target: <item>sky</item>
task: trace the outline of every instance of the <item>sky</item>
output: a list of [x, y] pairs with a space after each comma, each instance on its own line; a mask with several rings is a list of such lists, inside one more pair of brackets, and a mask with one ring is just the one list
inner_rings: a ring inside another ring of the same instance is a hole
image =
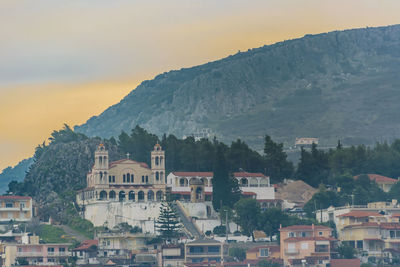
[[33, 155], [35, 147], [47, 139], [53, 130], [62, 129], [64, 122], [71, 126], [84, 123], [92, 116], [100, 113], [110, 106], [117, 103], [143, 80], [151, 79], [158, 74], [174, 69], [193, 66], [222, 58], [237, 52], [285, 40], [328, 31], [399, 24], [400, 0], [182, 0], [0, 0], [0, 171], [7, 166], [13, 166], [23, 159]]

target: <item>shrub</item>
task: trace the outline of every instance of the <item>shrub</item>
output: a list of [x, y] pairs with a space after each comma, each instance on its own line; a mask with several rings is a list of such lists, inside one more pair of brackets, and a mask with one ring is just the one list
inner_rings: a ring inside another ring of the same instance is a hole
[[221, 225], [220, 226], [216, 226], [213, 230], [213, 233], [218, 236], [224, 236], [226, 234], [226, 230], [225, 226]]

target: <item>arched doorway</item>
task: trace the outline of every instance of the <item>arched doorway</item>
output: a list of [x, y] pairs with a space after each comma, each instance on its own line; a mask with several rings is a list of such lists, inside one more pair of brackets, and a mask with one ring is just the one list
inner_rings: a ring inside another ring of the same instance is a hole
[[100, 192], [100, 200], [106, 200], [107, 198], [107, 192], [103, 190], [103, 191]]
[[109, 198], [111, 199], [115, 199], [116, 197], [116, 195], [115, 190], [114, 192], [113, 190], [109, 192]]
[[148, 201], [154, 201], [154, 192], [151, 190], [149, 190], [148, 193]]
[[138, 194], [138, 202], [143, 202], [144, 200], [144, 192], [143, 191], [139, 191]]
[[157, 191], [156, 196], [156, 200], [158, 201], [162, 201], [163, 199], [163, 192], [161, 191]]
[[120, 202], [124, 201], [125, 197], [125, 192], [124, 191], [120, 191], [119, 194], [119, 200]]
[[134, 191], [130, 191], [128, 196], [129, 200], [134, 202], [135, 200], [135, 192]]

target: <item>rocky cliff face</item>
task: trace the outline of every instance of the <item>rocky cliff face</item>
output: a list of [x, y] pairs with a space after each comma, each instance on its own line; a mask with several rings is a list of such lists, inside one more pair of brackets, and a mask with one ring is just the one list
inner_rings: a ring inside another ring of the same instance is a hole
[[90, 136], [100, 136], [105, 137], [116, 136], [123, 130], [128, 131], [138, 124], [156, 134], [170, 133], [180, 136], [191, 133], [203, 128], [211, 128], [219, 138], [226, 141], [241, 137], [255, 147], [261, 146], [263, 140], [262, 136], [268, 133], [275, 140], [292, 144], [295, 137], [319, 137], [323, 144], [334, 144], [339, 137], [345, 144], [370, 143], [384, 139], [389, 140], [400, 134], [400, 75], [400, 25], [386, 27], [359, 29], [315, 35], [307, 35], [302, 38], [283, 42], [251, 50], [196, 67], [164, 73], [149, 81], [145, 81], [118, 103], [74, 129]]

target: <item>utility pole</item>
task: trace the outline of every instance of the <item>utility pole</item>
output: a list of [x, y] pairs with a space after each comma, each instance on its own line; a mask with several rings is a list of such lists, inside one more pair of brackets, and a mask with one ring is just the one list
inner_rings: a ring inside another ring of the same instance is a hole
[[228, 210], [226, 210], [226, 223], [225, 227], [226, 233], [226, 243], [228, 243]]

